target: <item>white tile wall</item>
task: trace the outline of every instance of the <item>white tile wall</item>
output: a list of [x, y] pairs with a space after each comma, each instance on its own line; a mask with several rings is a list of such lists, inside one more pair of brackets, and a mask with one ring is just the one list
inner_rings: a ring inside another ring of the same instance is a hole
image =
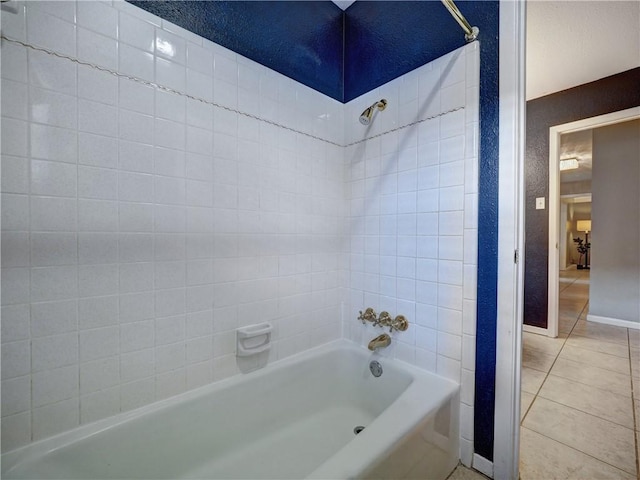
[[[461, 383], [461, 459], [468, 465], [471, 461], [473, 434], [477, 245], [477, 150], [478, 120], [477, 111], [479, 73], [477, 44], [470, 44], [350, 102], [345, 107], [346, 142], [355, 142], [428, 117], [444, 114], [416, 125], [346, 148], [346, 180], [350, 207], [349, 229], [351, 240], [347, 253], [350, 264], [349, 292], [345, 299], [348, 305], [344, 328], [348, 337], [364, 346], [381, 331], [369, 325], [363, 327], [356, 319], [359, 311], [367, 307], [405, 315], [412, 325], [407, 332], [394, 332], [392, 345], [379, 353], [402, 359]], [[390, 100], [388, 109], [377, 113], [370, 127], [363, 127], [357, 121], [360, 111], [381, 98]], [[451, 113], [443, 113], [459, 107], [465, 108]]]
[[[235, 355], [235, 327], [268, 320], [275, 326], [271, 361], [341, 336], [339, 278], [342, 229], [343, 152], [341, 148], [137, 82], [2, 41], [2, 446], [5, 450], [238, 373]], [[258, 105], [253, 113], [342, 144], [342, 104], [124, 2], [19, 2], [19, 14], [2, 13], [3, 34], [89, 62], [234, 108]]]
[[[5, 450], [238, 373], [234, 328], [268, 319], [275, 325], [272, 361], [343, 335], [365, 345], [377, 333], [355, 321], [358, 311], [368, 306], [407, 316], [412, 325], [383, 353], [462, 382], [462, 446], [472, 445], [477, 231], [478, 45], [467, 46], [344, 105], [120, 0], [112, 2], [21, 2], [17, 15], [2, 14], [3, 34], [202, 98], [201, 102], [3, 41], [2, 46], [2, 437]], [[344, 145], [433, 115], [437, 118], [344, 148], [212, 106], [211, 100]], [[356, 122], [361, 110], [383, 96], [390, 104], [367, 129]], [[442, 111], [460, 107], [465, 109], [439, 116]]]

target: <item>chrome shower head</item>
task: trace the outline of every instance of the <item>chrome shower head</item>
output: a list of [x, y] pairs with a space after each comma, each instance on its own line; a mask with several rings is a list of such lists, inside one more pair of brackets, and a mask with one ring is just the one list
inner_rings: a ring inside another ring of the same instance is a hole
[[373, 112], [373, 107], [368, 107], [368, 108], [364, 110], [364, 111], [359, 118], [360, 123], [365, 126], [370, 124], [372, 118]]
[[374, 113], [376, 109], [381, 111], [385, 109], [387, 105], [387, 99], [382, 99], [375, 103], [363, 111], [359, 118], [360, 123], [366, 126], [370, 124], [372, 120]]

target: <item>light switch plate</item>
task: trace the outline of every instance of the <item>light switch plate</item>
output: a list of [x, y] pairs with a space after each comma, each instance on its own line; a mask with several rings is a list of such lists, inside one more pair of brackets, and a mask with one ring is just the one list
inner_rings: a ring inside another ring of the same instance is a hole
[[542, 209], [543, 211], [545, 208], [545, 197], [540, 197], [536, 198], [536, 209], [538, 210]]

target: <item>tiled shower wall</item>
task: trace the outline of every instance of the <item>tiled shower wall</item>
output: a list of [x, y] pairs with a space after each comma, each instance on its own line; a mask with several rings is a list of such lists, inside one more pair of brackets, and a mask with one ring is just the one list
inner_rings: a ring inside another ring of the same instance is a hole
[[[347, 148], [345, 154], [350, 215], [348, 228], [350, 277], [347, 314], [344, 320], [346, 337], [364, 345], [383, 331], [378, 327], [364, 326], [356, 319], [360, 310], [371, 306], [378, 312], [386, 310], [394, 317], [400, 313], [410, 321], [408, 331], [392, 333], [392, 346], [380, 351], [381, 355], [393, 356], [461, 383], [461, 460], [470, 466], [473, 452], [473, 420], [475, 352], [477, 246], [479, 49], [474, 42], [348, 103], [345, 115], [346, 143], [356, 142], [366, 137], [376, 137]], [[382, 98], [389, 100], [387, 109], [377, 113], [374, 121], [368, 129], [357, 122], [361, 111]], [[392, 130], [416, 122], [414, 126]]]
[[341, 336], [340, 273], [344, 211], [343, 148], [210, 104], [216, 103], [343, 144], [342, 104], [124, 2], [30, 2], [15, 3], [17, 13], [2, 12], [2, 35], [176, 90], [170, 91], [2, 40], [2, 446], [5, 450], [238, 373], [234, 328], [270, 320], [275, 327], [269, 360], [281, 358]]
[[[238, 373], [234, 328], [267, 320], [274, 324], [274, 347], [267, 360], [281, 358], [344, 335], [363, 344], [381, 332], [356, 321], [358, 311], [368, 306], [406, 316], [412, 324], [381, 355], [392, 355], [462, 383], [462, 460], [472, 453], [477, 213], [478, 44], [469, 45], [344, 105], [128, 4], [112, 2], [21, 2], [17, 14], [2, 13], [2, 35], [190, 94], [197, 100], [6, 41], [2, 42], [2, 437], [5, 450]], [[356, 121], [364, 108], [384, 96], [390, 104], [367, 128]], [[268, 120], [263, 121], [213, 106], [212, 102]], [[329, 141], [318, 140], [272, 124], [270, 120]], [[411, 127], [398, 128], [431, 117]]]

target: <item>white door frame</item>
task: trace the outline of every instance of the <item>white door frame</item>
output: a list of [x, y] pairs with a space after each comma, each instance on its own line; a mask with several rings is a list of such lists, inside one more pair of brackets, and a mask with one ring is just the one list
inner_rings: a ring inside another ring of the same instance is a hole
[[560, 192], [559, 160], [560, 154], [560, 137], [564, 134], [595, 128], [640, 118], [640, 107], [633, 108], [554, 126], [549, 129], [549, 200], [548, 204], [549, 212], [549, 226], [548, 249], [549, 253], [548, 272], [548, 320], [547, 329], [537, 328], [538, 333], [544, 333], [551, 337], [558, 337], [559, 286], [559, 252], [558, 245], [560, 240], [559, 236], [562, 232], [559, 226]]
[[526, 3], [522, 0], [515, 1], [501, 0], [500, 5], [500, 23], [499, 46], [500, 50], [499, 95], [500, 100], [499, 113], [500, 128], [499, 147], [498, 250], [498, 297], [496, 341], [496, 367], [494, 441], [494, 455], [491, 476], [496, 479], [517, 480], [519, 475], [520, 378], [523, 313], [524, 229], [524, 157], [526, 104], [525, 99], [525, 13]]
[[[474, 465], [485, 467], [479, 470], [495, 479], [515, 480], [519, 479], [520, 415], [520, 381], [523, 315], [524, 191], [525, 94], [525, 0], [500, 0], [500, 80], [499, 198], [498, 253], [498, 301], [496, 347], [496, 381], [494, 439], [494, 458], [492, 462], [474, 455]], [[625, 111], [598, 117], [597, 127], [609, 124], [640, 117], [640, 106]], [[553, 151], [557, 153], [559, 132], [564, 133], [594, 127], [594, 118], [556, 127]], [[521, 259], [514, 263], [514, 253]], [[556, 221], [553, 226], [557, 233], [558, 226]], [[560, 192], [551, 190], [555, 196]], [[560, 200], [554, 197], [556, 203]]]

